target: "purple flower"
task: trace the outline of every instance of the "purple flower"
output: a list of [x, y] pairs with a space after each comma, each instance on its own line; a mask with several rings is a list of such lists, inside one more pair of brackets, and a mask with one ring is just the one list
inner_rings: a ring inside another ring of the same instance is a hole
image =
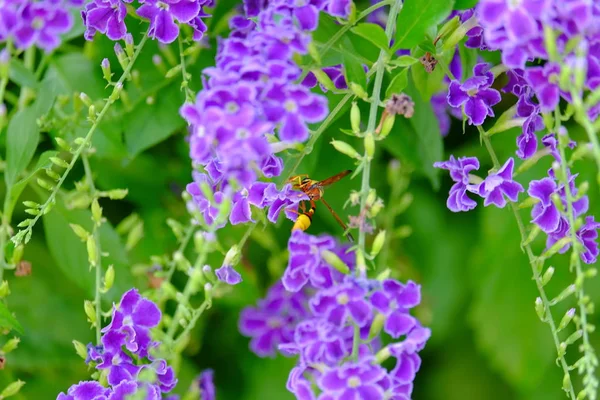
[[529, 159], [537, 150], [537, 139], [535, 132], [543, 129], [544, 125], [543, 120], [538, 113], [533, 113], [523, 122], [523, 132], [517, 139], [517, 145], [518, 149], [516, 155], [522, 159]]
[[532, 210], [532, 222], [539, 226], [541, 230], [547, 233], [550, 233], [557, 230], [560, 219], [560, 213], [552, 199], [552, 195], [557, 191], [557, 186], [554, 180], [550, 178], [542, 178], [544, 179], [531, 181], [529, 185], [528, 192], [530, 196], [539, 200], [539, 202], [535, 204]]
[[496, 172], [489, 174], [487, 178], [478, 186], [479, 195], [485, 199], [484, 206], [487, 206], [493, 204], [502, 209], [506, 204], [506, 198], [513, 202], [517, 201], [519, 193], [524, 191], [523, 187], [518, 183], [514, 181], [512, 176], [513, 174], [514, 162], [513, 158], [509, 158], [503, 166]]
[[319, 398], [325, 400], [366, 399], [372, 400], [383, 399], [383, 389], [377, 384], [386, 374], [386, 370], [378, 365], [374, 365], [366, 361], [361, 362], [345, 364], [339, 367], [333, 368], [325, 372], [317, 382], [323, 393]]
[[104, 387], [95, 381], [83, 381], [78, 384], [71, 386], [68, 390], [67, 394], [61, 393], [58, 395], [57, 400], [106, 400], [110, 390]]
[[420, 303], [420, 287], [410, 280], [405, 286], [397, 281], [389, 279], [382, 282], [382, 289], [377, 291], [372, 294], [370, 300], [372, 305], [380, 312], [386, 316], [384, 330], [394, 338], [398, 338], [403, 335], [407, 334], [417, 323], [416, 319], [408, 314], [408, 310]]
[[543, 67], [530, 67], [526, 69], [524, 77], [531, 86], [540, 104], [540, 109], [544, 112], [549, 112], [555, 109], [560, 99], [560, 91], [558, 85], [558, 76], [560, 73], [560, 66], [553, 63], [548, 63]]
[[462, 157], [457, 160], [451, 155], [448, 161], [434, 163], [434, 167], [445, 169], [450, 171], [450, 176], [455, 183], [451, 188], [449, 193], [449, 197], [447, 201], [447, 206], [452, 212], [467, 211], [476, 207], [477, 203], [467, 196], [467, 190], [473, 193], [477, 193], [476, 186], [470, 184], [469, 176], [470, 172], [479, 169], [479, 162], [477, 158], [473, 157]]
[[265, 299], [259, 301], [257, 307], [247, 307], [242, 311], [239, 321], [239, 330], [243, 335], [251, 337], [250, 347], [253, 352], [261, 357], [274, 356], [279, 345], [292, 342], [295, 327], [297, 323], [307, 317], [306, 296], [305, 292], [290, 293], [285, 290], [282, 283], [278, 282], [270, 288]]
[[598, 230], [600, 227], [600, 223], [596, 222], [593, 216], [586, 216], [585, 223], [577, 232], [578, 240], [583, 244], [584, 250], [581, 254], [581, 259], [588, 264], [594, 264], [598, 258], [599, 250], [597, 241], [598, 235]]
[[365, 289], [352, 282], [346, 282], [318, 292], [310, 301], [310, 308], [316, 316], [324, 318], [339, 328], [343, 327], [348, 322], [352, 321], [361, 328], [370, 322], [372, 317], [372, 309], [370, 304], [364, 299], [367, 293]]
[[232, 266], [228, 265], [224, 265], [215, 271], [216, 274], [219, 281], [226, 283], [229, 285], [236, 285], [242, 281], [242, 277]]
[[94, 0], [86, 4], [85, 8], [81, 13], [84, 24], [86, 28], [85, 35], [86, 40], [92, 40], [96, 32], [98, 31], [104, 34], [110, 39], [116, 41], [124, 38], [127, 33], [127, 29], [124, 21], [127, 11], [125, 4], [120, 0]]
[[67, 32], [71, 29], [73, 22], [70, 13], [60, 5], [49, 2], [34, 3], [26, 3], [18, 11], [17, 17], [18, 21], [13, 31], [14, 39], [16, 47], [20, 49], [25, 49], [35, 45], [47, 52], [50, 52], [60, 45], [60, 35]]
[[155, 384], [159, 388], [161, 392], [166, 393], [170, 392], [176, 385], [178, 380], [176, 378], [172, 367], [168, 366], [166, 360], [154, 360], [151, 364], [147, 364], [142, 367], [141, 366], [141, 370], [147, 369], [151, 370], [155, 373], [157, 380]]
[[157, 326], [161, 318], [161, 313], [157, 306], [151, 301], [141, 297], [136, 289], [131, 289], [122, 296], [119, 307], [113, 306], [113, 318], [110, 324], [101, 330], [107, 337], [109, 333], [121, 334], [123, 342], [128, 350], [137, 354], [141, 357], [147, 356], [148, 352], [148, 348], [151, 344], [149, 332], [150, 328]]
[[100, 349], [88, 345], [88, 359], [97, 362], [96, 369], [101, 370], [108, 369], [108, 374], [107, 379], [109, 384], [113, 386], [117, 385], [123, 381], [129, 381], [137, 377], [141, 367], [135, 365], [132, 358], [120, 348], [125, 339], [125, 335], [114, 331], [110, 331], [103, 335], [102, 340], [104, 347]]
[[305, 123], [310, 122], [312, 123], [321, 121], [327, 114], [327, 107], [326, 98], [315, 95], [302, 86], [278, 85], [272, 88], [265, 93], [266, 98], [268, 99], [265, 105], [265, 113], [268, 119], [273, 122], [281, 122], [281, 127], [279, 131], [279, 136], [282, 141], [305, 141], [310, 135]]
[[282, 278], [283, 286], [289, 291], [295, 292], [300, 290], [309, 283], [316, 288], [329, 288], [336, 282], [341, 282], [343, 278], [343, 274], [326, 264], [320, 255], [322, 251], [327, 250], [336, 252], [343, 260], [349, 257], [342, 252], [336, 251], [337, 244], [334, 238], [326, 235], [316, 236], [311, 235], [299, 230], [294, 230], [288, 242], [289, 258], [287, 267]]
[[214, 382], [213, 380], [214, 372], [212, 369], [206, 369], [200, 373], [200, 374], [196, 379], [197, 384], [200, 390], [200, 396], [201, 400], [215, 400], [216, 396], [216, 392]]
[[352, 4], [351, 0], [329, 0], [326, 10], [329, 14], [335, 17], [347, 18], [350, 14]]
[[179, 28], [175, 22], [186, 23], [191, 21], [197, 16], [200, 11], [200, 4], [195, 0], [147, 0], [137, 9], [137, 14], [142, 17], [147, 18], [150, 22], [150, 27], [148, 33], [149, 36], [157, 39], [162, 43], [170, 43], [174, 41], [179, 34]]
[[413, 381], [421, 363], [420, 358], [417, 353], [423, 349], [427, 341], [431, 335], [431, 330], [417, 325], [406, 337], [403, 341], [391, 344], [389, 347], [391, 354], [396, 358], [397, 362], [391, 374], [397, 382], [404, 384], [409, 384]]
[[279, 191], [274, 184], [270, 184], [264, 188], [264, 201], [269, 207], [267, 218], [274, 223], [276, 222], [282, 210], [285, 210], [285, 214], [289, 219], [293, 219], [298, 215], [288, 210], [296, 210], [300, 202], [308, 200], [308, 196], [302, 192], [293, 189], [292, 184], [287, 184]]
[[488, 70], [488, 65], [484, 63], [475, 65], [473, 70], [474, 76], [468, 79], [462, 84], [457, 81], [452, 81], [450, 84], [447, 97], [449, 105], [453, 107], [459, 107], [464, 106], [464, 113], [467, 115], [469, 124], [476, 125], [482, 125], [487, 116], [494, 117], [492, 106], [500, 102], [501, 98], [500, 94], [497, 90], [490, 88], [494, 79], [493, 75]]
[[450, 116], [460, 119], [462, 119], [462, 112], [460, 108], [456, 108], [450, 107], [447, 101], [447, 95], [443, 93], [440, 93], [432, 96], [430, 101], [435, 115], [436, 115], [441, 135], [444, 137], [448, 135], [450, 128], [451, 124], [451, 120]]

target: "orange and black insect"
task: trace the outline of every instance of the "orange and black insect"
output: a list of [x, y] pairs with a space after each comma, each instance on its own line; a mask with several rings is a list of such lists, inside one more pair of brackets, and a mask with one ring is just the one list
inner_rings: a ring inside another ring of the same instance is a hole
[[[323, 199], [324, 187], [328, 186], [338, 181], [351, 173], [351, 170], [346, 170], [333, 176], [321, 181], [313, 180], [306, 175], [299, 175], [291, 177], [289, 181], [296, 190], [300, 190], [308, 196], [310, 204], [310, 208], [307, 212], [304, 203], [300, 203], [300, 208], [302, 212], [298, 216], [293, 226], [292, 230], [306, 230], [311, 224], [316, 208], [316, 201], [320, 200], [328, 209], [336, 220], [345, 231], [349, 230], [347, 226], [327, 202]], [[349, 241], [354, 242], [353, 238], [351, 234], [347, 232], [347, 237]]]

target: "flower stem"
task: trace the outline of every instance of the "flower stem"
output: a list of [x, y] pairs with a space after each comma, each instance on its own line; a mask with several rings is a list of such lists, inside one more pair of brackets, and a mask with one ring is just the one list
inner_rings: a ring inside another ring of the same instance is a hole
[[178, 39], [179, 48], [180, 56], [180, 61], [182, 77], [182, 81], [181, 88], [185, 91], [186, 102], [192, 102], [194, 99], [194, 95], [192, 91], [189, 86], [188, 74], [186, 70], [186, 64], [183, 46], [183, 40], [180, 35]]
[[[587, 320], [587, 313], [586, 309], [587, 305], [584, 300], [585, 294], [583, 284], [585, 277], [581, 264], [580, 253], [580, 243], [577, 236], [573, 202], [574, 204], [575, 200], [570, 185], [566, 158], [565, 147], [568, 141], [557, 137], [559, 151], [562, 162], [560, 162], [561, 174], [560, 178], [564, 187], [567, 206], [567, 216], [569, 224], [569, 232], [572, 244], [571, 269], [574, 265], [576, 276], [576, 282], [582, 282], [577, 286], [576, 295], [578, 300], [579, 310], [579, 326], [582, 331], [582, 339], [583, 343], [582, 350], [584, 354], [583, 368], [585, 369], [584, 386], [584, 390], [590, 400], [597, 399], [598, 380], [595, 375], [595, 367], [598, 361], [589, 339], [589, 326]], [[557, 108], [555, 115], [555, 132], [558, 134], [561, 123], [560, 113]]]
[[[385, 72], [385, 65], [384, 61], [387, 56], [386, 50], [381, 50], [375, 66], [375, 78], [372, 96], [371, 97], [370, 109], [368, 123], [366, 133], [373, 133], [376, 127], [379, 104], [383, 77]], [[360, 202], [360, 211], [364, 210], [370, 189], [370, 160], [365, 149], [365, 154], [363, 160], [363, 167], [360, 193], [361, 197]], [[388, 18], [385, 31], [388, 42], [391, 40], [393, 31], [396, 23], [396, 17], [401, 8], [402, 4], [402, 0], [396, 0], [392, 5]], [[359, 229], [358, 244], [358, 248], [360, 252], [365, 253], [365, 245], [366, 233], [364, 229]]]
[[[96, 248], [95, 265], [91, 266], [96, 269], [95, 292], [95, 299], [94, 299], [96, 315], [96, 322], [95, 326], [96, 330], [96, 341], [99, 346], [101, 343], [101, 330], [102, 326], [101, 321], [102, 316], [101, 291], [102, 278], [101, 249], [101, 244], [99, 234], [99, 224], [94, 221], [94, 225], [92, 233]], [[90, 195], [92, 199], [97, 199], [97, 191], [93, 180], [93, 176], [87, 156], [83, 153], [82, 158], [82, 162], [84, 167], [86, 179], [90, 189]]]
[[598, 168], [598, 179], [600, 182], [600, 144], [598, 140], [595, 128], [586, 111], [583, 101], [579, 92], [572, 88], [571, 93], [572, 99], [575, 110], [575, 118], [579, 124], [583, 127], [586, 132], [592, 146], [592, 152]]
[[[560, 348], [560, 340], [558, 336], [558, 332], [551, 310], [549, 301], [542, 282], [541, 270], [543, 261], [539, 261], [534, 254], [529, 244], [524, 244], [527, 238], [527, 234], [525, 226], [515, 203], [508, 201], [518, 226], [521, 238], [522, 247], [527, 255], [532, 271], [533, 275], [544, 309], [546, 319], [545, 320], [549, 325], [558, 356], [558, 360], [565, 375], [570, 377], [569, 367], [563, 354]], [[482, 140], [493, 162], [494, 168], [499, 169], [501, 165], [491, 143], [491, 140], [481, 126], [477, 126]], [[576, 396], [571, 384], [567, 392], [568, 395], [571, 400], [576, 400]]]
[[[40, 213], [33, 218], [27, 227], [22, 230], [12, 238], [13, 242], [17, 245], [24, 241], [27, 243], [31, 234], [33, 227], [42, 215], [46, 214], [49, 208], [54, 204], [57, 193], [63, 184], [84, 150], [89, 144], [94, 133], [110, 107], [114, 103], [110, 101], [106, 101], [105, 105], [97, 116], [90, 129], [79, 146], [73, 154], [73, 158], [57, 183], [52, 190], [49, 197], [40, 208]], [[130, 73], [134, 64], [149, 36], [144, 35], [137, 48], [133, 56], [129, 62], [122, 75], [115, 86], [119, 86], [126, 80]], [[114, 88], [113, 93], [118, 89]]]

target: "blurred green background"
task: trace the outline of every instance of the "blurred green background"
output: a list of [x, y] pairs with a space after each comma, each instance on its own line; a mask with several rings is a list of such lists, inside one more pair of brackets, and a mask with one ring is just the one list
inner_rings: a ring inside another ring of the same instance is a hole
[[[555, 364], [555, 352], [548, 327], [539, 321], [533, 306], [537, 293], [511, 211], [480, 206], [470, 213], [452, 214], [445, 205], [451, 179], [430, 169], [433, 161], [419, 155], [423, 148], [439, 146], [439, 133], [428, 102], [423, 100], [411, 83], [409, 90], [418, 105], [414, 121], [398, 121], [388, 138], [377, 149], [370, 180], [386, 204], [377, 221], [378, 226], [393, 229], [407, 225], [413, 232], [407, 237], [395, 237], [388, 243], [386, 263], [396, 278], [417, 280], [423, 287], [423, 302], [416, 312], [423, 324], [432, 328], [432, 337], [422, 354], [423, 363], [415, 384], [414, 399], [562, 399], [562, 374]], [[170, 217], [185, 223], [187, 216], [180, 194], [190, 180], [191, 169], [185, 140], [186, 130], [177, 110], [184, 101], [177, 76], [168, 80], [150, 59], [159, 53], [169, 69], [168, 51], [178, 56], [176, 47], [161, 50], [152, 42], [144, 50], [137, 66], [140, 80], [127, 84], [130, 106], [115, 106], [93, 138], [96, 154], [90, 159], [99, 189], [129, 188], [127, 199], [101, 203], [113, 227], [134, 212], [144, 223], [144, 237], [131, 249], [126, 249], [126, 237], [106, 224], [102, 240], [117, 273], [117, 285], [106, 298], [105, 309], [133, 284], [144, 290], [149, 283], [142, 271], [151, 264], [150, 256], [170, 254], [178, 246], [165, 221]], [[65, 191], [59, 197], [58, 206], [37, 226], [23, 258], [33, 263], [33, 275], [19, 279], [8, 273], [12, 293], [7, 303], [25, 329], [19, 348], [8, 355], [6, 367], [0, 374], [0, 386], [18, 378], [27, 382], [18, 399], [51, 399], [74, 383], [90, 377], [84, 362], [73, 352], [72, 339], [86, 343], [94, 338], [83, 311], [83, 301], [93, 295], [93, 272], [89, 272], [85, 247], [68, 228], [68, 222], [88, 223], [87, 211], [68, 211], [63, 205], [69, 194]], [[237, 321], [241, 308], [254, 304], [281, 275], [286, 265], [286, 244], [292, 222], [283, 219], [276, 225], [258, 228], [245, 247], [241, 271], [244, 281], [221, 299], [201, 318], [180, 367], [178, 392], [185, 390], [200, 369], [214, 368], [218, 399], [291, 399], [284, 386], [294, 359], [261, 359], [248, 351], [248, 339], [238, 334]], [[44, 79], [58, 95], [84, 91], [94, 100], [107, 96], [99, 65], [102, 58], [109, 57], [114, 70], [119, 73], [111, 42], [98, 36], [93, 43], [75, 38], [51, 59]], [[347, 108], [324, 133], [297, 171], [319, 180], [354, 166], [328, 144], [332, 138], [346, 140], [361, 149], [361, 143], [339, 131], [350, 126]], [[482, 175], [492, 166], [475, 130], [468, 126], [463, 134], [462, 121], [454, 121], [450, 134], [444, 141], [444, 160], [450, 154], [479, 156]], [[357, 213], [356, 208], [343, 208], [351, 190], [359, 190], [360, 180], [346, 178], [326, 190], [326, 200], [343, 216]], [[88, 124], [83, 119], [43, 133], [38, 154], [53, 148], [52, 137], [58, 135], [72, 139], [87, 132]], [[574, 166], [580, 181], [589, 180], [591, 212], [600, 216], [594, 165], [587, 160]], [[567, 255], [551, 259], [557, 271], [547, 291], [554, 296], [575, 279], [567, 268]], [[202, 49], [188, 70], [192, 75], [192, 87], [198, 91], [200, 70], [214, 61], [215, 41], [211, 35], [211, 48]], [[208, 32], [225, 36], [227, 18], [236, 3], [229, 0], [218, 3]], [[494, 136], [492, 141], [502, 161], [514, 155], [517, 129]], [[326, 232], [341, 236], [341, 230], [325, 209], [319, 209], [309, 233]], [[341, 44], [346, 49], [360, 49], [361, 56], [373, 61], [378, 53], [373, 46], [355, 36], [344, 37]], [[217, 233], [225, 249], [240, 240], [247, 227], [227, 227]], [[550, 160], [544, 160], [516, 179], [522, 183], [545, 176]], [[316, 42], [324, 42], [335, 27], [330, 20], [315, 35]], [[43, 194], [29, 186], [20, 200], [46, 200]], [[406, 192], [414, 199], [406, 211], [396, 216], [391, 210], [405, 200]], [[594, 301], [598, 301], [600, 284], [596, 277], [585, 288]], [[64, 189], [69, 190], [84, 173], [78, 164]], [[400, 169], [394, 174], [388, 173], [391, 160], [400, 158]], [[572, 299], [555, 308], [559, 317], [574, 303]], [[497, 116], [515, 101], [507, 96], [496, 112]], [[15, 213], [13, 226], [26, 217], [21, 206]], [[324, 59], [325, 65], [339, 63], [337, 52]], [[545, 247], [542, 237], [533, 243], [537, 254]], [[574, 346], [567, 355], [572, 364], [579, 356]], [[288, 167], [296, 161], [297, 152], [285, 156]], [[575, 139], [584, 138], [575, 125], [570, 129]], [[341, 96], [328, 94], [331, 109]], [[220, 255], [210, 259], [212, 267], [219, 267]], [[184, 276], [175, 275], [175, 284], [183, 287]], [[592, 335], [594, 346], [599, 347], [598, 335]], [[523, 210], [523, 219], [529, 220], [528, 210]], [[397, 186], [407, 181], [407, 191]]]

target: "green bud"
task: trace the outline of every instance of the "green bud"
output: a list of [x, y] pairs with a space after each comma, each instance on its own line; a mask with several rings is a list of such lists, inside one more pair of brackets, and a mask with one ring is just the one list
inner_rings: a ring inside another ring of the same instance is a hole
[[98, 199], [94, 198], [91, 205], [92, 218], [93, 220], [96, 224], [98, 226], [101, 224], [102, 220], [102, 209], [99, 204]]
[[370, 255], [372, 256], [370, 257], [376, 257], [382, 249], [386, 239], [386, 232], [385, 230], [381, 230], [376, 236], [373, 242]]
[[325, 72], [320, 69], [314, 69], [312, 70], [311, 70], [317, 79], [320, 84], [328, 90], [332, 92], [334, 92], [338, 91], [331, 79]]
[[191, 266], [190, 262], [186, 259], [182, 252], [178, 251], [176, 252], [175, 252], [173, 256], [173, 260], [175, 261], [177, 268], [181, 271], [187, 271]]
[[356, 134], [360, 132], [360, 127], [361, 117], [360, 110], [358, 106], [357, 102], [353, 102], [351, 107], [350, 116], [351, 125], [352, 131]]
[[144, 223], [140, 219], [133, 227], [129, 232], [127, 236], [126, 244], [126, 248], [128, 251], [134, 248], [144, 236]]
[[388, 136], [392, 129], [395, 121], [395, 115], [388, 115], [385, 119], [383, 123], [382, 128], [378, 136], [382, 139]]
[[555, 298], [550, 301], [550, 305], [553, 306], [557, 304], [565, 299], [571, 295], [576, 291], [576, 287], [574, 284], [570, 285], [566, 288]]
[[542, 254], [541, 258], [547, 259], [556, 254], [560, 250], [567, 245], [571, 243], [571, 239], [569, 237], [565, 237], [556, 242], [553, 246]]
[[553, 267], [552, 266], [547, 269], [542, 278], [541, 284], [544, 286], [550, 281], [555, 271]]
[[572, 391], [572, 385], [570, 377], [571, 376], [567, 373], [566, 372], [563, 378], [563, 382], [562, 387], [564, 391], [569, 392], [571, 389]]
[[226, 265], [234, 266], [238, 264], [241, 256], [240, 248], [236, 245], [235, 245], [230, 248], [226, 254], [223, 264]]
[[10, 66], [10, 57], [11, 59], [10, 53], [7, 47], [4, 47], [0, 52], [0, 79], [7, 79], [9, 78]]
[[47, 176], [55, 181], [59, 181], [61, 177], [58, 173], [54, 171], [53, 171], [50, 167], [45, 169], [45, 172]]
[[0, 394], [0, 399], [4, 399], [19, 393], [20, 389], [25, 385], [25, 381], [18, 380], [8, 385]]
[[544, 323], [545, 321], [545, 312], [543, 302], [541, 298], [539, 297], [537, 297], [535, 301], [535, 309], [538, 316]]
[[50, 157], [50, 161], [54, 164], [62, 168], [68, 168], [69, 166], [69, 164], [64, 160], [58, 157]]
[[120, 200], [126, 197], [128, 193], [128, 189], [114, 189], [107, 192], [106, 191], [106, 196], [107, 196], [112, 200]]
[[559, 57], [556, 45], [557, 40], [554, 32], [550, 25], [546, 24], [544, 26], [544, 39], [545, 47], [551, 61], [558, 61]]
[[363, 252], [359, 249], [357, 249], [356, 252], [356, 266], [357, 270], [361, 273], [366, 273], [367, 268]]
[[597, 269], [595, 268], [590, 268], [584, 272], [585, 277], [588, 278], [592, 278], [596, 276], [597, 274]]
[[180, 74], [181, 70], [181, 66], [182, 65], [178, 64], [173, 67], [174, 68], [169, 69], [165, 75], [166, 78], [169, 79], [174, 77]]
[[108, 100], [112, 103], [118, 100], [120, 97], [123, 90], [123, 84], [120, 82], [118, 82], [113, 88], [113, 90], [110, 95]]
[[438, 33], [438, 37], [443, 38], [454, 32], [461, 24], [461, 22], [459, 16], [455, 16], [455, 17], [446, 22], [440, 29]]
[[82, 102], [84, 104], [88, 107], [91, 107], [93, 104], [91, 100], [87, 94], [83, 92], [82, 92], [79, 94], [79, 98]]
[[375, 142], [373, 134], [370, 132], [366, 134], [364, 138], [364, 142], [365, 152], [369, 160], [373, 158], [375, 151]]
[[90, 105], [88, 109], [88, 120], [93, 123], [96, 122], [97, 115], [96, 113], [96, 109], [94, 105]]
[[71, 151], [71, 147], [68, 142], [63, 139], [59, 137], [56, 137], [55, 139], [58, 146], [62, 149], [66, 151]]
[[206, 280], [201, 268], [193, 268], [190, 276], [191, 282], [194, 288], [194, 292], [200, 290], [206, 282]]
[[370, 189], [366, 199], [366, 206], [371, 208], [377, 199], [377, 193], [375, 189]]
[[77, 236], [83, 241], [85, 241], [90, 237], [90, 233], [85, 230], [84, 228], [79, 225], [75, 224], [70, 224], [71, 229], [72, 229]]
[[205, 265], [202, 267], [202, 271], [205, 277], [210, 283], [215, 284], [218, 280], [218, 279], [211, 267], [209, 265]]
[[106, 271], [105, 273], [104, 280], [104, 291], [106, 292], [111, 289], [114, 283], [115, 275], [115, 273], [113, 265], [110, 265]]
[[103, 74], [104, 79], [109, 83], [113, 82], [112, 81], [112, 75], [110, 63], [108, 59], [104, 58], [101, 63], [101, 67]]
[[407, 225], [403, 225], [394, 230], [394, 238], [403, 239], [408, 237], [411, 236], [413, 231], [411, 226]]
[[131, 58], [133, 57], [135, 51], [134, 47], [134, 43], [132, 35], [129, 33], [127, 33], [124, 38], [125, 44], [125, 50], [128, 56]]
[[[311, 41], [308, 47], [308, 52], [312, 59], [319, 65], [321, 64], [321, 55], [316, 45], [313, 41]], [[319, 70], [317, 70], [321, 72], [323, 71]]]
[[214, 204], [215, 203], [213, 190], [207, 182], [201, 182], [200, 187], [201, 190], [206, 199], [212, 204]]
[[324, 250], [320, 253], [325, 262], [327, 263], [343, 274], [350, 274], [350, 268], [334, 253], [328, 250]]
[[375, 356], [375, 363], [377, 364], [381, 364], [387, 360], [391, 355], [391, 351], [390, 353], [389, 347], [385, 347], [379, 351]]
[[576, 310], [574, 309], [576, 308], [571, 308], [566, 312], [558, 326], [558, 331], [560, 331], [566, 327], [572, 320], [575, 315]]
[[40, 210], [36, 209], [24, 209], [25, 213], [30, 214], [28, 215], [36, 216], [40, 214]]
[[20, 342], [20, 338], [16, 337], [13, 337], [13, 338], [7, 341], [2, 348], [2, 353], [6, 354], [11, 352], [17, 348]]
[[41, 178], [37, 178], [37, 184], [41, 187], [49, 191], [52, 191], [53, 189], [53, 185], [47, 181]]
[[92, 325], [95, 325], [97, 320], [96, 319], [96, 313], [95, 306], [93, 302], [85, 299], [84, 304], [84, 309], [85, 313], [88, 318], [88, 321], [92, 323]]
[[366, 100], [369, 97], [368, 94], [362, 86], [354, 82], [350, 82], [349, 87], [350, 91], [359, 98]]
[[336, 150], [352, 158], [359, 159], [361, 158], [361, 156], [352, 146], [345, 142], [336, 140], [333, 140], [330, 142]]
[[204, 285], [205, 299], [209, 304], [212, 302], [213, 289], [213, 285], [211, 283], [207, 283]]
[[87, 355], [87, 350], [86, 346], [82, 343], [76, 340], [73, 340], [72, 342], [74, 346], [77, 355], [79, 355], [83, 360], [87, 359], [88, 353]]
[[525, 200], [520, 203], [519, 202], [518, 208], [521, 209], [529, 208], [538, 203], [541, 200], [531, 197], [527, 197]]
[[405, 193], [400, 200], [395, 208], [395, 214], [398, 215], [406, 211], [408, 208], [412, 203], [414, 199], [414, 196], [410, 193]]
[[204, 249], [205, 241], [204, 233], [200, 231], [196, 231], [194, 235], [194, 248], [197, 253], [201, 253]]
[[97, 256], [98, 256], [96, 243], [95, 238], [91, 235], [87, 238], [86, 242], [86, 246], [88, 254], [88, 260], [91, 266], [96, 266], [97, 262]]
[[32, 208], [40, 208], [40, 204], [32, 201], [24, 201], [23, 204], [25, 207]]
[[557, 354], [559, 358], [564, 356], [566, 353], [567, 348], [567, 344], [565, 342], [561, 342], [557, 351]]
[[21, 261], [24, 251], [24, 247], [23, 245], [20, 245], [16, 246], [11, 257], [10, 262], [12, 264], [16, 264]]
[[10, 291], [8, 281], [5, 280], [4, 279], [0, 285], [0, 299], [2, 299], [6, 297], [10, 294]]
[[17, 227], [22, 228], [28, 227], [31, 224], [32, 220], [30, 219], [26, 219], [18, 224]]
[[115, 228], [118, 234], [123, 235], [125, 234], [134, 228], [134, 227], [140, 220], [139, 216], [137, 214], [133, 213], [126, 217], [118, 224], [116, 228]]
[[377, 313], [371, 325], [371, 328], [369, 332], [369, 339], [371, 340], [379, 335], [382, 329], [385, 322], [385, 315], [378, 313]]
[[568, 345], [570, 345], [574, 343], [580, 339], [583, 335], [583, 331], [580, 329], [578, 330], [577, 330], [566, 339], [565, 343]]

